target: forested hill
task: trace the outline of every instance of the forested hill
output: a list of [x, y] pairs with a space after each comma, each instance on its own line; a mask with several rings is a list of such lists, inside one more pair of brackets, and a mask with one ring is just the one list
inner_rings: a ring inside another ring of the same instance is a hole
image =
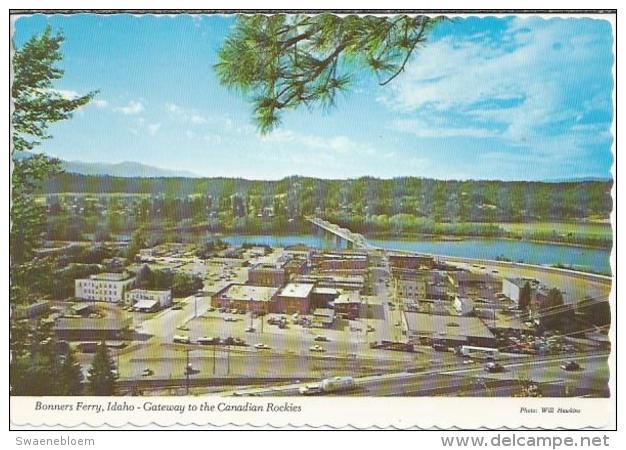
[[383, 179], [368, 177], [344, 180], [330, 180], [295, 176], [273, 181], [260, 181], [237, 178], [132, 178], [64, 173], [46, 182], [43, 193], [146, 194], [167, 198], [185, 198], [191, 195], [201, 195], [219, 201], [236, 195], [245, 200], [260, 199], [265, 206], [273, 207], [277, 198], [289, 202], [299, 214], [308, 215], [318, 212], [343, 211], [358, 215], [385, 215], [408, 214], [440, 221], [473, 221], [496, 220], [505, 221], [590, 218], [605, 219], [609, 217], [612, 207], [611, 189], [612, 181], [544, 182], [491, 181], [475, 180], [464, 181], [439, 180], [410, 177]]

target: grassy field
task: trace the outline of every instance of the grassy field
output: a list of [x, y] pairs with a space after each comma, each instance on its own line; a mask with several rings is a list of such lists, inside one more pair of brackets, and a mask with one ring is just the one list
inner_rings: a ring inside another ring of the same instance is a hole
[[499, 226], [509, 232], [517, 234], [524, 235], [535, 233], [547, 234], [553, 232], [559, 235], [565, 235], [572, 234], [592, 237], [606, 239], [610, 239], [612, 235], [611, 225], [607, 223], [593, 222], [536, 222], [534, 223], [498, 223]]

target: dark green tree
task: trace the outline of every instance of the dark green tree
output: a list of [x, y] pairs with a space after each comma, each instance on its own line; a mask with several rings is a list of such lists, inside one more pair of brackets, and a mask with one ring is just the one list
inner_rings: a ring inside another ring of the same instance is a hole
[[138, 271], [136, 277], [136, 286], [141, 289], [154, 289], [154, 276], [152, 271], [148, 265], [144, 263]]
[[14, 356], [10, 364], [10, 389], [11, 395], [22, 396], [31, 396], [56, 395], [54, 386], [49, 385], [53, 379], [51, 377], [51, 366], [50, 361], [47, 356], [41, 352], [37, 352], [18, 356]]
[[[63, 59], [60, 50], [63, 39], [62, 33], [53, 34], [49, 26], [41, 35], [35, 35], [13, 54], [12, 65], [14, 76], [11, 91], [13, 110], [11, 117], [13, 149], [12, 196], [10, 243], [11, 261], [11, 270], [32, 258], [32, 251], [40, 242], [42, 234], [45, 230], [45, 211], [42, 206], [36, 203], [34, 196], [42, 182], [60, 171], [60, 162], [41, 154], [32, 154], [28, 152], [43, 141], [52, 137], [46, 132], [51, 124], [70, 118], [74, 110], [87, 104], [94, 96], [95, 92], [73, 98], [69, 98], [54, 87], [54, 81], [62, 78], [64, 71], [56, 65]], [[12, 283], [12, 294], [19, 294], [20, 288]]]
[[564, 306], [564, 300], [563, 295], [558, 288], [553, 288], [549, 290], [548, 294], [541, 307], [539, 313], [544, 315], [541, 321], [542, 328], [547, 330], [556, 329], [560, 330], [565, 328], [567, 325], [566, 321], [570, 317], [573, 310], [570, 311], [560, 308]]
[[59, 389], [62, 395], [72, 396], [81, 395], [83, 388], [82, 382], [83, 380], [83, 376], [80, 365], [77, 360], [74, 350], [70, 349], [61, 364], [59, 378]]
[[10, 375], [11, 395], [24, 395], [33, 396], [78, 395], [81, 391], [82, 376], [79, 365], [71, 351], [67, 352], [61, 344], [56, 340], [49, 324], [39, 321], [29, 333], [25, 334], [26, 328], [22, 329], [17, 325], [11, 327], [11, 341], [12, 359], [10, 365]]
[[126, 258], [131, 262], [139, 252], [140, 249], [147, 247], [147, 229], [141, 226], [133, 232], [131, 236], [131, 240], [126, 253]]
[[90, 369], [88, 375], [88, 386], [90, 395], [101, 396], [107, 396], [114, 395], [115, 391], [115, 385], [116, 377], [114, 371], [114, 364], [110, 357], [108, 349], [105, 342], [103, 340], [98, 346]]
[[203, 283], [202, 278], [196, 275], [191, 275], [183, 273], [176, 273], [173, 278], [172, 283], [172, 292], [173, 296], [179, 297], [188, 296], [195, 293], [203, 288]]
[[342, 16], [326, 13], [315, 15], [286, 14], [268, 15], [257, 14], [238, 16], [236, 26], [219, 51], [219, 61], [215, 67], [219, 80], [224, 86], [239, 90], [250, 97], [254, 106], [254, 118], [261, 132], [266, 133], [280, 123], [280, 111], [314, 105], [333, 106], [337, 93], [346, 89], [352, 80], [351, 70], [366, 69], [377, 77], [380, 85], [386, 85], [402, 72], [416, 48], [425, 44], [430, 31], [442, 19], [423, 16], [362, 16], [352, 15]]
[[519, 298], [519, 308], [525, 311], [529, 308], [531, 300], [532, 291], [529, 282], [526, 282], [520, 291]]

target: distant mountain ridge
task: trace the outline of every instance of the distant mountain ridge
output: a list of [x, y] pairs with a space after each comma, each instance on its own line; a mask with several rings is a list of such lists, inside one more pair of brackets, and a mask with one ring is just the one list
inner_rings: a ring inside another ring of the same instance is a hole
[[[127, 178], [152, 178], [167, 177], [190, 178], [200, 178], [201, 176], [191, 171], [170, 169], [165, 169], [141, 163], [130, 161], [126, 161], [118, 163], [91, 162], [77, 161], [68, 161], [60, 159], [62, 168], [65, 172], [83, 175], [120, 177]], [[25, 152], [17, 152], [12, 154], [13, 160], [21, 160], [28, 159], [37, 153]]]
[[143, 178], [162, 177], [175, 177], [196, 178], [200, 176], [190, 171], [165, 169], [140, 163], [129, 161], [118, 163], [111, 163], [72, 161], [62, 161], [63, 169], [67, 172], [75, 173], [85, 175], [105, 175], [119, 177], [132, 178], [139, 177]]
[[542, 181], [549, 183], [566, 183], [589, 182], [611, 182], [613, 178], [609, 177], [572, 177], [568, 178], [562, 178], [546, 179]]

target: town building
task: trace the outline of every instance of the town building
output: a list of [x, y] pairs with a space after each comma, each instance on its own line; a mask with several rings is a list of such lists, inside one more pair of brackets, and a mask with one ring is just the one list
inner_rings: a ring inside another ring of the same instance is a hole
[[338, 289], [327, 287], [320, 287], [316, 286], [312, 291], [311, 300], [311, 308], [326, 308], [340, 295], [340, 291]]
[[57, 339], [72, 341], [90, 341], [113, 340], [120, 340], [128, 338], [131, 332], [130, 328], [132, 320], [130, 317], [125, 319], [119, 318], [59, 318], [55, 323], [53, 329]]
[[476, 299], [482, 299], [490, 301], [496, 300], [498, 295], [502, 289], [502, 281], [488, 273], [477, 273], [466, 271], [455, 271], [448, 273], [448, 278], [451, 285], [456, 294], [460, 296]]
[[531, 289], [531, 300], [536, 294], [537, 290], [540, 286], [539, 281], [535, 279], [523, 278], [504, 278], [502, 281], [502, 293], [516, 304], [519, 304], [520, 294], [522, 290], [526, 283], [528, 283]]
[[16, 319], [28, 319], [37, 317], [45, 314], [50, 311], [50, 304], [51, 304], [49, 300], [43, 300], [27, 305], [19, 305], [11, 304], [12, 316]]
[[429, 275], [428, 271], [422, 270], [411, 270], [407, 271], [397, 272], [395, 280], [396, 291], [398, 298], [414, 302], [418, 302], [427, 298], [427, 288], [429, 279]]
[[435, 265], [435, 261], [433, 257], [428, 255], [410, 254], [389, 254], [389, 263], [393, 271], [400, 270], [416, 270], [421, 268], [432, 269]]
[[434, 315], [412, 312], [404, 312], [408, 332], [407, 336], [409, 340], [423, 345], [442, 344], [447, 346], [451, 346], [471, 345], [485, 347], [494, 347], [496, 344], [496, 339], [493, 334], [481, 320], [475, 317], [452, 316], [446, 315]]
[[312, 320], [312, 326], [320, 328], [330, 328], [333, 326], [335, 319], [335, 310], [328, 308], [319, 308], [314, 310]]
[[289, 280], [294, 276], [305, 274], [309, 269], [308, 265], [308, 261], [305, 259], [299, 258], [295, 258], [286, 262], [283, 267], [286, 275], [286, 279]]
[[294, 277], [293, 282], [300, 283], [315, 284], [316, 287], [324, 287], [345, 290], [350, 290], [363, 291], [365, 284], [365, 277], [362, 275], [345, 275], [323, 274], [307, 274]]
[[347, 291], [340, 293], [332, 303], [336, 315], [351, 320], [353, 320], [361, 316], [361, 294], [357, 291]]
[[75, 279], [75, 294], [76, 298], [86, 300], [110, 302], [116, 303], [124, 301], [124, 296], [127, 290], [133, 286], [135, 279], [127, 273], [123, 273], [104, 273], [92, 275], [87, 279]]
[[83, 302], [79, 303], [76, 303], [70, 306], [69, 310], [72, 315], [77, 315], [85, 317], [90, 315], [90, 314], [94, 313], [94, 307], [93, 303]]
[[295, 313], [306, 314], [310, 311], [311, 296], [315, 285], [307, 283], [289, 283], [277, 293], [277, 311], [286, 314], [291, 314]]
[[156, 290], [134, 289], [126, 292], [126, 303], [131, 306], [143, 311], [151, 311], [167, 307], [172, 304], [172, 295], [171, 290]]
[[278, 287], [282, 286], [287, 281], [287, 275], [284, 267], [271, 264], [267, 264], [259, 263], [248, 270], [248, 283], [252, 285]]
[[276, 296], [278, 288], [267, 286], [261, 286], [245, 284], [238, 284], [234, 283], [226, 286], [213, 295], [211, 301], [212, 306], [219, 308], [237, 309], [243, 311], [248, 311], [258, 313], [276, 312]]
[[366, 271], [368, 267], [367, 255], [360, 253], [344, 253], [337, 252], [335, 253], [325, 253], [316, 255], [313, 259], [314, 264], [323, 272], [341, 272]]

